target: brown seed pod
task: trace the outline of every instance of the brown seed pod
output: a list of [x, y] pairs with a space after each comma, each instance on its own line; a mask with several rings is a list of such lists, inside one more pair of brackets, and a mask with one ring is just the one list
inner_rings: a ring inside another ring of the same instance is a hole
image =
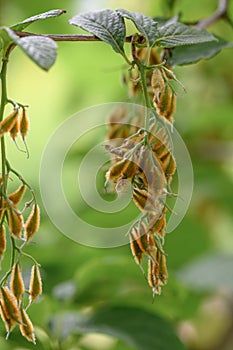
[[0, 300], [0, 315], [4, 323], [6, 331], [7, 331], [6, 339], [8, 339], [10, 333], [16, 324], [16, 321], [13, 319], [9, 317], [8, 316], [2, 305], [2, 303]]
[[163, 253], [161, 256], [160, 265], [160, 281], [161, 285], [166, 285], [168, 276], [168, 273], [166, 263], [166, 257]]
[[135, 240], [132, 239], [132, 236], [130, 240], [130, 245], [131, 251], [137, 265], [138, 264], [140, 267], [142, 262], [143, 257], [143, 253]]
[[21, 316], [21, 320], [20, 329], [21, 333], [26, 339], [34, 344], [36, 344], [36, 340], [35, 336], [34, 329], [33, 325], [28, 315], [24, 309], [21, 309], [20, 312]]
[[19, 263], [15, 263], [13, 267], [12, 272], [10, 283], [10, 288], [12, 292], [15, 296], [19, 306], [22, 300], [25, 290], [24, 283], [22, 276], [21, 269]]
[[8, 208], [7, 211], [8, 216], [9, 230], [12, 235], [16, 238], [20, 239], [21, 237], [21, 232], [23, 228], [23, 218], [21, 214], [16, 212], [17, 211], [11, 208]]
[[20, 122], [20, 129], [19, 127], [20, 134], [22, 138], [22, 139], [26, 139], [25, 138], [29, 129], [30, 123], [29, 118], [28, 116], [25, 108], [23, 108], [22, 114]]
[[12, 111], [9, 116], [4, 119], [0, 122], [0, 137], [4, 135], [3, 134], [11, 130], [15, 123], [16, 123], [18, 116], [18, 109], [16, 109]]
[[23, 183], [23, 185], [19, 186], [17, 190], [10, 194], [9, 194], [8, 198], [12, 203], [12, 204], [16, 206], [18, 204], [19, 204], [22, 199], [26, 189], [26, 187]]
[[21, 234], [23, 227], [23, 216], [15, 210], [11, 208], [8, 208], [7, 211], [8, 220], [9, 228], [10, 233], [16, 238], [20, 239], [21, 238]]
[[174, 174], [176, 170], [176, 163], [174, 158], [172, 154], [170, 157], [170, 160], [168, 165], [166, 169], [165, 170], [165, 176], [170, 179], [171, 179], [171, 176], [174, 175]]
[[152, 195], [147, 191], [142, 189], [136, 188], [134, 188], [133, 193], [133, 200], [134, 202], [141, 211], [151, 212], [156, 211], [156, 210], [155, 206], [156, 202]]
[[33, 301], [37, 300], [42, 293], [42, 283], [41, 279], [40, 272], [38, 265], [34, 265], [31, 270], [30, 284], [29, 289], [29, 295], [30, 293], [29, 300], [29, 306]]
[[6, 231], [4, 225], [0, 225], [0, 263], [3, 258], [6, 248]]
[[24, 234], [27, 241], [33, 238], [34, 234], [38, 231], [40, 224], [40, 209], [38, 205], [36, 204], [35, 204], [32, 209], [30, 214], [25, 224], [25, 232]]
[[20, 128], [21, 114], [18, 109], [15, 123], [14, 123], [13, 127], [11, 127], [9, 131], [10, 135], [10, 136], [13, 140], [14, 142], [19, 132]]
[[5, 287], [1, 287], [1, 302], [2, 308], [7, 319], [10, 319], [16, 322], [20, 322], [20, 314], [18, 305], [17, 300], [13, 293], [12, 293], [8, 287], [4, 286]]
[[149, 251], [148, 247], [148, 243], [147, 238], [145, 233], [141, 232], [139, 232], [139, 229], [135, 227], [134, 226], [131, 230], [130, 235], [130, 239], [131, 241], [135, 241], [141, 252], [147, 255], [148, 255]]
[[165, 88], [165, 82], [162, 69], [160, 68], [155, 68], [152, 73], [151, 80], [151, 86], [154, 94], [154, 98], [156, 101], [160, 93], [161, 94], [162, 94]]

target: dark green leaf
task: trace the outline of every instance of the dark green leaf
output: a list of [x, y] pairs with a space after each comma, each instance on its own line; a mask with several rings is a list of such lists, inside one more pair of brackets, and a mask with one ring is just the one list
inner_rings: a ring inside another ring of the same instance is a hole
[[133, 346], [137, 349], [142, 350], [149, 350], [153, 349], [166, 350], [183, 350], [184, 347], [175, 334], [171, 326], [168, 322], [156, 315], [141, 309], [126, 307], [110, 307], [106, 309], [97, 311], [94, 315], [87, 320], [83, 326], [83, 331], [88, 332], [95, 332], [107, 334], [123, 340], [129, 345]]
[[177, 274], [178, 278], [184, 283], [189, 286], [195, 289], [202, 290], [216, 290], [224, 288], [228, 289], [233, 292], [233, 254], [213, 254], [199, 259], [179, 270]]
[[85, 317], [77, 313], [69, 313], [55, 317], [50, 320], [50, 325], [53, 336], [61, 338], [66, 337], [70, 334], [97, 333], [107, 334], [122, 340], [127, 344], [139, 350], [150, 350], [154, 349], [165, 350], [184, 350], [185, 348], [176, 335], [168, 322], [162, 318], [150, 312], [137, 308], [123, 306], [125, 307], [110, 307], [105, 309], [99, 310], [90, 317]]
[[156, 45], [168, 48], [173, 47], [185, 45], [200, 44], [198, 43], [216, 41], [218, 40], [210, 33], [203, 29], [196, 29], [188, 26], [181, 23], [173, 23], [168, 25], [160, 26], [158, 30], [159, 32], [158, 38], [155, 43]]
[[209, 59], [218, 54], [222, 49], [227, 48], [231, 48], [233, 47], [233, 43], [230, 43], [221, 38], [217, 37], [218, 41], [207, 42], [194, 45], [188, 45], [180, 47], [175, 48], [172, 52], [172, 56], [168, 58], [168, 64], [171, 65], [183, 65], [195, 63], [202, 59]]
[[89, 13], [83, 13], [76, 16], [69, 20], [70, 24], [77, 26], [91, 33], [102, 40], [111, 45], [115, 51], [122, 54], [124, 51], [124, 44], [126, 32], [125, 27], [124, 21], [120, 15], [116, 12], [109, 9], [104, 10], [88, 12]]
[[35, 62], [38, 66], [45, 70], [49, 70], [54, 63], [56, 59], [57, 53], [57, 46], [55, 42], [51, 39], [46, 37], [40, 36], [30, 36], [21, 38], [16, 35], [11, 29], [5, 28], [6, 31], [11, 40], [23, 50], [29, 58]]
[[147, 40], [150, 46], [153, 46], [154, 42], [158, 36], [157, 22], [156, 22], [151, 18], [144, 15], [140, 13], [132, 12], [128, 11], [124, 9], [117, 9], [116, 11], [123, 17], [124, 17], [132, 21], [141, 34], [143, 34]]
[[36, 15], [26, 19], [25, 20], [14, 25], [10, 27], [12, 30], [21, 31], [25, 29], [27, 27], [32, 23], [39, 20], [42, 20], [50, 18], [59, 16], [62, 14], [66, 13], [66, 11], [65, 10], [55, 9], [57, 10], [52, 10], [47, 12]]

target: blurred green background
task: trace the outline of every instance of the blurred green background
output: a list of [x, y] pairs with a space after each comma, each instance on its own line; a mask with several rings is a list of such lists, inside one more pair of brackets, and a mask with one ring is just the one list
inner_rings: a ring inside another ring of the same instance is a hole
[[[232, 139], [233, 127], [233, 79], [232, 50], [228, 49], [208, 61], [202, 61], [195, 65], [175, 68], [175, 73], [185, 86], [188, 94], [181, 94], [178, 99], [175, 126], [184, 140], [191, 155], [194, 173], [194, 191], [190, 207], [182, 222], [173, 233], [167, 236], [165, 248], [168, 255], [169, 283], [163, 290], [163, 294], [152, 303], [151, 291], [131, 255], [129, 246], [111, 249], [95, 249], [79, 245], [67, 238], [53, 226], [42, 207], [42, 222], [40, 230], [33, 242], [26, 250], [42, 264], [44, 294], [42, 300], [30, 308], [30, 316], [36, 328], [38, 342], [35, 347], [22, 338], [16, 329], [10, 336], [9, 342], [4, 340], [5, 333], [4, 326], [0, 323], [0, 348], [5, 350], [40, 349], [67, 349], [114, 350], [135, 349], [121, 339], [94, 333], [83, 335], [81, 331], [72, 333], [72, 327], [67, 326], [67, 334], [64, 330], [73, 312], [87, 313], [95, 309], [117, 306], [139, 308], [167, 319], [189, 350], [233, 350], [233, 143]], [[98, 43], [59, 43], [57, 62], [49, 73], [42, 72], [17, 48], [11, 55], [8, 74], [8, 96], [30, 106], [29, 111], [31, 126], [27, 141], [30, 151], [30, 158], [17, 151], [13, 143], [8, 142], [8, 152], [11, 162], [39, 194], [39, 172], [41, 156], [50, 136], [61, 122], [79, 110], [98, 104], [110, 102], [127, 101], [127, 92], [121, 81], [122, 60], [108, 45]], [[55, 19], [38, 22], [30, 26], [30, 31], [37, 33], [78, 33], [77, 29], [67, 24], [68, 19], [79, 12], [97, 9], [122, 7], [129, 10], [141, 12], [149, 16], [170, 15], [164, 1], [129, 1], [85, 0], [40, 2], [25, 0], [0, 0], [0, 25], [11, 25], [30, 16], [56, 8], [67, 9], [67, 14]], [[75, 148], [66, 163], [63, 180], [67, 195], [74, 208], [79, 196], [75, 193], [77, 165], [90, 146], [84, 143], [81, 148]], [[217, 1], [177, 1], [173, 13], [182, 12], [184, 21], [192, 21], [210, 15], [215, 10]], [[226, 22], [221, 21], [208, 29], [232, 42], [233, 30]], [[84, 215], [91, 220], [98, 220], [97, 214], [85, 208]], [[233, 1], [231, 1], [230, 12], [233, 20]], [[29, 267], [25, 259], [25, 270]]]

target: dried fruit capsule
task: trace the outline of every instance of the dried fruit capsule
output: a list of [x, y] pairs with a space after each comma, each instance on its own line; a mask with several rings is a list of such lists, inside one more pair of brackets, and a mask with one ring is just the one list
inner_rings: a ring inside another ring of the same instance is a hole
[[37, 300], [42, 293], [42, 283], [39, 268], [37, 265], [34, 265], [31, 270], [30, 284], [29, 289], [29, 295], [30, 293], [29, 300], [29, 306], [33, 301]]
[[8, 199], [16, 206], [22, 199], [26, 189], [26, 186], [25, 185], [21, 185], [17, 190], [10, 194], [9, 193]]
[[133, 193], [133, 200], [140, 210], [143, 211], [151, 212], [155, 211], [155, 200], [148, 191], [142, 189], [134, 188]]
[[10, 115], [0, 122], [0, 137], [4, 135], [3, 134], [11, 130], [15, 123], [16, 123], [18, 116], [18, 109], [14, 110], [13, 110]]
[[25, 108], [23, 108], [22, 114], [20, 122], [20, 131], [19, 129], [22, 138], [25, 139], [26, 136], [29, 129], [30, 124], [28, 116]]
[[158, 98], [158, 94], [162, 93], [164, 91], [165, 87], [165, 83], [163, 73], [161, 68], [155, 68], [153, 71], [151, 79], [151, 83], [152, 89], [156, 99]]
[[166, 263], [166, 257], [163, 253], [161, 256], [160, 265], [160, 282], [163, 286], [164, 285], [167, 283], [167, 279], [168, 275]]
[[5, 315], [7, 318], [8, 319], [12, 319], [13, 321], [20, 322], [20, 314], [18, 305], [17, 300], [13, 293], [10, 291], [8, 287], [4, 286], [5, 287], [1, 287], [1, 305]]
[[32, 238], [37, 231], [38, 231], [40, 223], [40, 209], [38, 205], [36, 203], [33, 207], [31, 212], [25, 224], [25, 238], [28, 240], [32, 239]]
[[20, 330], [22, 335], [29, 341], [35, 344], [36, 344], [36, 340], [35, 336], [34, 329], [33, 325], [28, 315], [24, 309], [21, 309], [20, 311], [21, 317]]
[[23, 218], [21, 214], [17, 213], [14, 209], [10, 208], [8, 208], [7, 213], [8, 213], [8, 217], [9, 229], [10, 233], [16, 238], [21, 238], [21, 233], [23, 226]]
[[9, 131], [10, 135], [11, 138], [15, 141], [16, 138], [19, 132], [20, 128], [21, 115], [19, 111], [17, 113], [16, 120], [13, 126], [11, 127]]
[[22, 301], [23, 295], [25, 291], [24, 284], [19, 263], [15, 263], [13, 267], [12, 272], [10, 283], [10, 288], [13, 293], [15, 296], [19, 305], [20, 305], [21, 301]]
[[3, 321], [7, 332], [6, 339], [8, 339], [10, 333], [14, 327], [16, 323], [16, 321], [8, 316], [2, 305], [2, 302], [0, 302], [0, 315]]
[[141, 265], [143, 256], [143, 254], [137, 242], [131, 238], [130, 245], [132, 254], [134, 258], [136, 263], [139, 265]]

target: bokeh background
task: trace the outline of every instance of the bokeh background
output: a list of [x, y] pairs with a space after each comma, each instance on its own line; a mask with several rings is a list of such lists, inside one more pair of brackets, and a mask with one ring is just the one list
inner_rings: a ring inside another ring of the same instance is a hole
[[[164, 289], [162, 295], [152, 303], [151, 291], [131, 255], [129, 246], [111, 249], [98, 249], [82, 246], [68, 239], [53, 226], [42, 207], [42, 222], [40, 231], [27, 249], [42, 265], [44, 297], [30, 309], [30, 316], [36, 327], [38, 342], [36, 346], [30, 345], [15, 330], [8, 341], [4, 340], [5, 333], [4, 326], [0, 322], [0, 348], [5, 350], [40, 349], [62, 349], [119, 350], [134, 349], [119, 337], [93, 333], [88, 334], [64, 332], [65, 316], [72, 312], [86, 312], [108, 306], [135, 307], [160, 316], [169, 322], [189, 350], [233, 350], [233, 137], [233, 79], [232, 50], [228, 49], [208, 61], [202, 61], [192, 66], [178, 67], [174, 71], [186, 88], [187, 94], [181, 93], [178, 99], [175, 125], [185, 142], [192, 158], [194, 174], [194, 191], [190, 207], [183, 221], [175, 231], [167, 236], [165, 249], [168, 254], [169, 283]], [[18, 169], [37, 192], [40, 199], [39, 184], [40, 161], [45, 146], [56, 127], [64, 120], [79, 110], [98, 104], [110, 102], [127, 101], [127, 90], [121, 81], [122, 59], [104, 43], [59, 43], [57, 62], [48, 74], [42, 71], [17, 49], [12, 53], [9, 65], [8, 80], [8, 96], [29, 105], [31, 128], [27, 140], [30, 151], [30, 158], [17, 151], [13, 143], [8, 143], [8, 154], [12, 164]], [[85, 0], [40, 2], [25, 0], [0, 0], [0, 25], [10, 25], [33, 15], [55, 8], [67, 9], [67, 14], [55, 19], [38, 22], [30, 26], [30, 31], [37, 33], [79, 33], [77, 29], [68, 24], [68, 19], [79, 12], [97, 9], [122, 7], [129, 10], [141, 12], [149, 16], [168, 15], [168, 10], [164, 1], [143, 1]], [[80, 195], [75, 192], [77, 165], [91, 145], [85, 141], [81, 147], [74, 147], [66, 163], [63, 180], [65, 191], [74, 209]], [[177, 0], [173, 13], [182, 12], [182, 20], [191, 21], [210, 15], [215, 10], [217, 1], [191, 1]], [[232, 42], [233, 30], [227, 23], [221, 21], [208, 29]], [[98, 214], [83, 206], [83, 216], [98, 223]], [[230, 2], [230, 13], [233, 20], [233, 1]], [[29, 261], [25, 260], [25, 270]]]

